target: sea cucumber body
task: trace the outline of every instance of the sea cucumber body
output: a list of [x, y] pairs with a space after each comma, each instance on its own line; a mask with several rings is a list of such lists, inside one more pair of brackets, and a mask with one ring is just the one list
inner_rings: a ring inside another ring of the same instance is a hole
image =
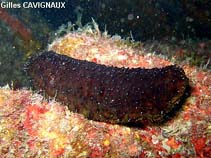
[[188, 80], [182, 68], [173, 65], [162, 68], [145, 69], [139, 68], [120, 68], [102, 65], [87, 61], [76, 59], [50, 51], [51, 52], [45, 52], [31, 59], [27, 67], [27, 71], [33, 80], [34, 86], [45, 91], [49, 96], [54, 97], [59, 101], [63, 102], [72, 111], [83, 114], [86, 118], [98, 121], [121, 124], [153, 124], [162, 123], [166, 117], [175, 107], [180, 102], [186, 91], [188, 84]]

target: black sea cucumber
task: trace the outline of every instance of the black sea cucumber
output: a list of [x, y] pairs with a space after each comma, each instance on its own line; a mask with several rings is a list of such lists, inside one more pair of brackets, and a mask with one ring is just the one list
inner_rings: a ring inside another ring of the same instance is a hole
[[189, 80], [185, 75], [183, 69], [175, 65], [168, 66], [161, 68], [144, 69], [140, 68], [120, 68], [102, 65], [87, 61], [75, 59], [67, 56], [58, 54], [52, 51], [49, 51], [32, 58], [31, 59], [27, 66], [27, 72], [33, 80], [34, 86], [45, 91], [48, 95], [53, 97], [67, 105], [70, 110], [76, 112], [83, 114], [86, 118], [98, 121], [121, 124], [158, 124], [163, 122], [168, 114], [172, 111], [185, 95]]

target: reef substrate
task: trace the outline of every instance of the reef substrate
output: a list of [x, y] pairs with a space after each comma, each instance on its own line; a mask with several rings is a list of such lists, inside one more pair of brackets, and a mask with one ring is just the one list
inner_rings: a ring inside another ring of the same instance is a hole
[[165, 125], [159, 126], [147, 126], [144, 128], [131, 128], [124, 126], [109, 124], [85, 119], [83, 116], [77, 113], [70, 112], [68, 108], [60, 103], [53, 101], [49, 101], [45, 99], [40, 95], [27, 90], [13, 90], [4, 87], [0, 88], [0, 153], [1, 157], [71, 157], [91, 158], [100, 157], [102, 158], [113, 157], [131, 158], [129, 157], [150, 157], [154, 158], [185, 157], [209, 157], [211, 152], [211, 132], [210, 128], [211, 116], [211, 91], [210, 87], [211, 83], [211, 73], [202, 71], [193, 67], [183, 66], [187, 76], [191, 79], [192, 85], [192, 90], [191, 95], [185, 103], [182, 109], [175, 118], [169, 121]]
[[[4, 87], [0, 88], [0, 155], [3, 157], [60, 157], [103, 158], [109, 158], [116, 157], [127, 158], [138, 157], [165, 158], [174, 157], [178, 158], [187, 157], [209, 157], [211, 152], [211, 106], [211, 72], [186, 65], [181, 63], [180, 66], [184, 69], [185, 73], [190, 80], [191, 90], [190, 96], [175, 117], [170, 120], [163, 125], [153, 126], [147, 126], [143, 128], [131, 128], [124, 126], [111, 124], [89, 120], [85, 119], [81, 114], [70, 112], [68, 108], [60, 103], [53, 100], [46, 100], [41, 95], [31, 91], [22, 89], [20, 90], [14, 90]], [[109, 65], [119, 66], [151, 68], [156, 67], [165, 67], [174, 63], [160, 56], [149, 54], [140, 49], [133, 49], [127, 45], [122, 44], [117, 47], [121, 42], [115, 37], [104, 41], [103, 38], [94, 38], [82, 33], [78, 34], [68, 34], [65, 41], [70, 41], [67, 45], [69, 49], [61, 49], [64, 53], [70, 52], [75, 59], [84, 59], [98, 63]], [[48, 48], [55, 51], [63, 45], [56, 45], [57, 42], [63, 40], [59, 39]]]

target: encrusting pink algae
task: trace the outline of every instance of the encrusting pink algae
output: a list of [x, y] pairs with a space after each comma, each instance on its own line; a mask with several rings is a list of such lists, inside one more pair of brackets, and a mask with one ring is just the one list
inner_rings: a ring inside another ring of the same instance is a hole
[[[181, 66], [189, 79], [191, 88], [190, 95], [176, 114], [164, 124], [160, 125], [147, 125], [143, 128], [129, 127], [120, 125], [94, 121], [86, 119], [83, 115], [70, 111], [63, 103], [57, 102], [57, 96], [48, 100], [36, 92], [23, 89], [13, 90], [3, 86], [0, 90], [0, 157], [56, 157], [113, 158], [147, 157], [158, 158], [169, 158], [171, 157], [176, 158], [189, 157], [206, 158], [210, 156], [211, 152], [211, 86], [211, 73], [207, 71], [181, 63]], [[92, 35], [85, 33], [81, 33], [73, 32], [60, 39], [56, 39], [49, 47], [49, 49], [61, 54], [70, 53], [73, 58], [82, 60], [93, 61], [96, 63], [119, 67], [125, 66], [130, 68], [135, 67], [150, 68], [159, 67], [159, 68], [174, 64], [173, 62], [160, 56], [149, 54], [143, 51], [135, 49], [125, 44], [118, 40], [108, 37]]]

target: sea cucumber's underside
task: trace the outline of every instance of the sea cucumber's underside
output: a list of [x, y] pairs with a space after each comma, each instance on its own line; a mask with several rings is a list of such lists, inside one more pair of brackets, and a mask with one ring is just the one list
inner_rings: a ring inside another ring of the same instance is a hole
[[186, 91], [188, 87], [188, 79], [185, 75], [183, 69], [174, 65], [168, 66], [161, 68], [146, 69], [138, 68], [119, 68], [102, 65], [91, 62], [76, 59], [50, 51], [51, 52], [45, 52], [31, 59], [27, 66], [27, 71], [33, 81], [35, 87], [45, 91], [48, 95], [53, 97], [67, 105], [70, 110], [76, 112], [83, 114], [86, 118], [98, 121], [121, 124], [158, 124], [164, 122], [168, 116], [183, 99], [186, 95]]

